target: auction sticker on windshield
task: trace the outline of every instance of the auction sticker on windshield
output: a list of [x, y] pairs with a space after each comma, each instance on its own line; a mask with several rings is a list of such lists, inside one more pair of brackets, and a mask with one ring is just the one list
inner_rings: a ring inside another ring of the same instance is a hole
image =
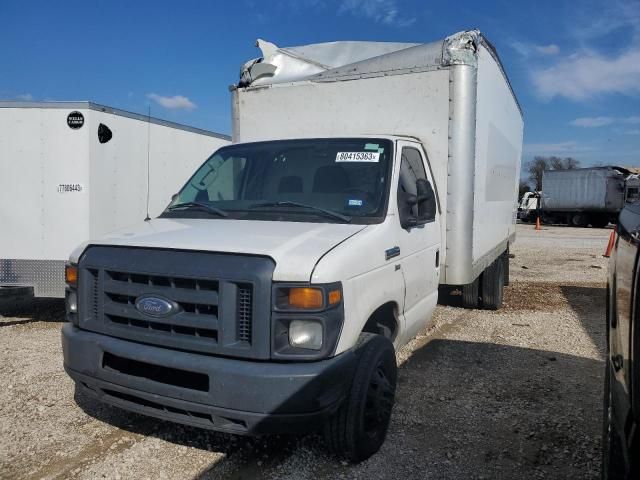
[[361, 152], [337, 152], [336, 157], [336, 162], [379, 162], [380, 152], [365, 152], [359, 151]]

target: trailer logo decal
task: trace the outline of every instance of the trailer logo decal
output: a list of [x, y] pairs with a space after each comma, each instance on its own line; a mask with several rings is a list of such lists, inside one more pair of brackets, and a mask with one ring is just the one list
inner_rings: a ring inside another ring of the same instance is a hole
[[135, 304], [136, 309], [142, 313], [156, 317], [165, 317], [174, 313], [178, 308], [173, 302], [158, 296], [145, 295], [137, 298]]
[[72, 129], [76, 130], [81, 128], [84, 124], [84, 117], [82, 113], [77, 111], [72, 111], [74, 112], [69, 113], [67, 117], [67, 125]]

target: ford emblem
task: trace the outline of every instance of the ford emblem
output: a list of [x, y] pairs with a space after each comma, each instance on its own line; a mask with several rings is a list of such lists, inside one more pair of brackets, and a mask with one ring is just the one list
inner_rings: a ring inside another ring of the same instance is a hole
[[156, 317], [165, 317], [174, 313], [177, 309], [177, 305], [166, 299], [157, 296], [147, 295], [145, 296], [141, 296], [136, 299], [135, 306], [138, 311], [145, 314]]

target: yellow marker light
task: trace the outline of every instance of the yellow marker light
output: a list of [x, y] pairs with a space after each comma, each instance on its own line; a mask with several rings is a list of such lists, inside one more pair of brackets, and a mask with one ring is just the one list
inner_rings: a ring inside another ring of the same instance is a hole
[[71, 286], [76, 287], [78, 282], [78, 268], [76, 265], [68, 264], [65, 267], [65, 282]]
[[320, 309], [323, 305], [323, 293], [320, 289], [304, 287], [295, 287], [289, 289], [289, 306], [302, 309]]
[[328, 299], [329, 305], [335, 305], [340, 303], [341, 299], [341, 291], [339, 290], [332, 290], [334, 291], [330, 291], [328, 295]]

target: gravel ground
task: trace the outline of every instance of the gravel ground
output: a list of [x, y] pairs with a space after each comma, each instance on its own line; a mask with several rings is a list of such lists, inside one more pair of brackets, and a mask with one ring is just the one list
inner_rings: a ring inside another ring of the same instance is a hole
[[400, 367], [397, 400], [388, 437], [380, 452], [367, 461], [355, 466], [338, 461], [326, 454], [318, 436], [245, 438], [174, 425], [109, 407], [74, 393], [73, 384], [63, 371], [59, 333], [65, 310], [60, 300], [43, 300], [0, 303], [0, 391], [0, 478], [239, 479], [430, 478], [464, 479], [523, 478], [589, 479], [599, 477], [599, 460], [604, 337], [604, 292], [607, 262], [602, 256], [610, 230], [546, 227], [537, 233], [530, 225], [518, 225], [518, 239], [512, 251], [511, 284], [505, 291], [505, 307], [497, 312], [464, 310], [453, 306], [439, 306], [429, 327], [397, 354]]

